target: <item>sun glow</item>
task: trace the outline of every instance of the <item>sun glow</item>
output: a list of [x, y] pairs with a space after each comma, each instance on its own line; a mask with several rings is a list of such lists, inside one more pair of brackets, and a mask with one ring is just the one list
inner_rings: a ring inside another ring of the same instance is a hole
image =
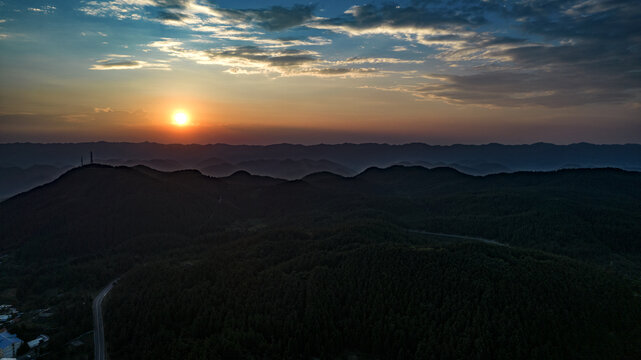
[[178, 111], [173, 114], [173, 124], [181, 127], [189, 125], [189, 116], [186, 112], [180, 111]]

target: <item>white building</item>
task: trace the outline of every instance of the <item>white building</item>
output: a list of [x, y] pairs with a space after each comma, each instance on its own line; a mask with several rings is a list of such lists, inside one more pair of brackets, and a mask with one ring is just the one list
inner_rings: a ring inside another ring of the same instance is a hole
[[15, 357], [17, 352], [21, 345], [22, 345], [23, 341], [13, 334], [11, 334], [7, 331], [2, 331], [4, 332], [0, 332], [0, 358], [10, 358]]
[[33, 340], [32, 340], [27, 343], [30, 349], [31, 348], [32, 349], [40, 346], [45, 344], [49, 341], [49, 337], [45, 335], [39, 335], [38, 337]]

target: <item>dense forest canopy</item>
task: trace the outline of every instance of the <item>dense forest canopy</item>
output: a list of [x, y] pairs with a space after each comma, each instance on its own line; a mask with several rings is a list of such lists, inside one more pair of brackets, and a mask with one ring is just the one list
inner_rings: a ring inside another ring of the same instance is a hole
[[277, 359], [317, 358], [329, 359], [356, 356], [367, 359], [606, 359], [632, 359], [639, 356], [641, 301], [625, 281], [580, 263], [538, 252], [512, 249], [507, 247], [475, 244], [442, 244], [418, 238], [413, 244], [403, 236], [373, 224], [327, 232], [270, 231], [235, 242], [214, 246], [197, 262], [164, 261], [136, 269], [117, 286], [108, 304], [108, 335], [114, 344], [112, 353], [115, 358], [132, 359], [272, 358]]
[[[52, 357], [66, 358], [65, 344], [89, 324], [91, 295], [110, 280], [121, 278], [104, 304], [109, 355], [115, 359], [287, 358], [442, 359], [468, 358], [489, 359], [533, 358], [635, 359], [641, 357], [641, 241], [641, 173], [611, 169], [590, 169], [470, 176], [449, 168], [404, 167], [371, 168], [351, 178], [323, 172], [290, 181], [238, 172], [228, 177], [212, 178], [195, 171], [161, 172], [143, 166], [123, 167], [92, 165], [73, 169], [55, 181], [0, 203], [0, 249], [10, 257], [1, 264], [7, 271], [0, 278], [0, 286], [17, 289], [14, 300], [35, 307], [48, 305], [60, 310], [56, 325], [70, 330], [52, 338]], [[15, 330], [29, 335], [41, 329], [25, 325]], [[456, 235], [492, 240], [480, 241]]]

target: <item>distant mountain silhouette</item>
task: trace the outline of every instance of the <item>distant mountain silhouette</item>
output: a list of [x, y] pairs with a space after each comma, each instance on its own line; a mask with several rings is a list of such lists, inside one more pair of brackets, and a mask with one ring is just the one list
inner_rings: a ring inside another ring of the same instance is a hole
[[105, 160], [100, 160], [99, 163], [108, 165], [119, 166], [130, 166], [143, 165], [155, 169], [163, 171], [174, 171], [183, 169], [187, 168], [183, 164], [178, 161], [170, 159], [151, 159], [147, 160], [141, 159], [109, 159]]
[[[312, 173], [326, 171], [345, 176], [351, 176], [372, 166], [385, 167], [396, 165], [433, 167], [451, 167], [469, 175], [484, 175], [507, 172], [524, 171], [547, 171], [565, 168], [591, 168], [612, 167], [636, 171], [641, 170], [641, 145], [635, 144], [617, 145], [596, 145], [584, 143], [568, 145], [557, 145], [542, 143], [527, 145], [504, 145], [498, 144], [435, 146], [417, 143], [401, 145], [377, 144], [300, 145], [282, 144], [264, 146], [215, 144], [211, 145], [190, 145], [146, 143], [116, 143], [99, 142], [95, 143], [60, 144], [34, 144], [28, 143], [0, 144], [0, 166], [26, 168], [36, 164], [43, 164], [60, 168], [68, 168], [79, 163], [82, 155], [88, 160], [89, 152], [93, 152], [96, 163], [131, 166], [142, 165], [165, 171], [196, 169], [208, 175], [218, 177], [228, 176], [239, 170], [244, 170], [257, 175], [263, 175], [286, 179], [299, 179]], [[28, 187], [13, 185], [20, 182], [34, 186], [45, 183], [48, 179], [38, 182], [17, 179], [8, 183], [0, 183], [0, 193], [6, 197], [22, 191]]]
[[[371, 166], [388, 166], [406, 161], [411, 162], [425, 161], [435, 165], [457, 164], [473, 167], [477, 164], [494, 163], [514, 171], [525, 170], [548, 170], [557, 169], [567, 164], [577, 165], [581, 167], [616, 167], [626, 169], [641, 169], [641, 144], [613, 145], [598, 145], [583, 143], [568, 145], [558, 145], [543, 143], [527, 145], [504, 145], [500, 144], [436, 146], [418, 143], [400, 145], [378, 144], [301, 145], [281, 144], [264, 146], [215, 144], [211, 145], [190, 145], [146, 143], [118, 143], [98, 142], [93, 143], [59, 144], [34, 144], [30, 143], [0, 144], [0, 166], [17, 166], [24, 167], [37, 164], [66, 165], [79, 163], [80, 156], [93, 150], [95, 159], [138, 159], [142, 160], [161, 159], [173, 160], [192, 168], [213, 165], [223, 162], [235, 164], [242, 162], [262, 159], [291, 160], [328, 160], [358, 171]], [[216, 157], [220, 162], [200, 164]]]
[[286, 159], [282, 160], [272, 159], [260, 159], [240, 162], [234, 165], [224, 162], [209, 166], [201, 169], [204, 174], [218, 177], [223, 176], [227, 176], [236, 171], [244, 170], [252, 174], [269, 176], [287, 179], [298, 179], [313, 173], [318, 172], [326, 171], [345, 176], [351, 176], [355, 174], [355, 171], [333, 162], [326, 160], [314, 160], [304, 159], [298, 160]]
[[199, 169], [203, 169], [212, 166], [223, 164], [227, 162], [224, 160], [216, 157], [212, 157], [198, 162], [195, 167]]
[[228, 176], [238, 171], [247, 171], [238, 166], [227, 162], [224, 162], [212, 165], [201, 168], [201, 170], [204, 174], [216, 177], [221, 177]]
[[[420, 166], [428, 168], [443, 167], [449, 167], [470, 175], [484, 175], [509, 172], [514, 171], [509, 168], [500, 164], [496, 163], [480, 162], [472, 161], [468, 164], [461, 160], [461, 163], [450, 163], [438, 162], [432, 163], [425, 161], [404, 161], [397, 163], [397, 165], [410, 166]], [[563, 168], [567, 168], [565, 165]], [[575, 166], [571, 168], [577, 167]]]
[[29, 190], [34, 187], [51, 181], [53, 180], [69, 169], [69, 167], [65, 167], [61, 168], [48, 165], [34, 165], [25, 169], [17, 167], [0, 167], [0, 201], [21, 192]]

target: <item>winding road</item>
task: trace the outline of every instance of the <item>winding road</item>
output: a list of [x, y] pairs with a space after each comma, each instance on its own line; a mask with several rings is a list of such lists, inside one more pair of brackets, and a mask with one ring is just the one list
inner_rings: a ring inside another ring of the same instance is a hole
[[483, 238], [466, 236], [460, 235], [441, 233], [431, 232], [420, 230], [410, 229], [406, 229], [410, 232], [436, 236], [453, 238], [457, 239], [466, 240], [470, 240], [482, 242], [488, 244], [496, 245], [501, 246], [509, 246], [509, 245], [492, 240]]
[[112, 281], [100, 291], [100, 293], [94, 298], [92, 307], [93, 311], [94, 331], [94, 340], [95, 360], [105, 360], [106, 358], [104, 331], [102, 310], [101, 306], [103, 301], [105, 297], [109, 292], [117, 280]]
[[[94, 298], [93, 302], [94, 340], [95, 360], [106, 360], [106, 354], [102, 308], [102, 302], [106, 296], [113, 287], [117, 280], [114, 280], [102, 289], [98, 295]], [[460, 239], [477, 241], [489, 244], [503, 246], [509, 246], [509, 245], [492, 240], [482, 238], [451, 234], [439, 233], [413, 229], [407, 229], [407, 231], [415, 233]]]

